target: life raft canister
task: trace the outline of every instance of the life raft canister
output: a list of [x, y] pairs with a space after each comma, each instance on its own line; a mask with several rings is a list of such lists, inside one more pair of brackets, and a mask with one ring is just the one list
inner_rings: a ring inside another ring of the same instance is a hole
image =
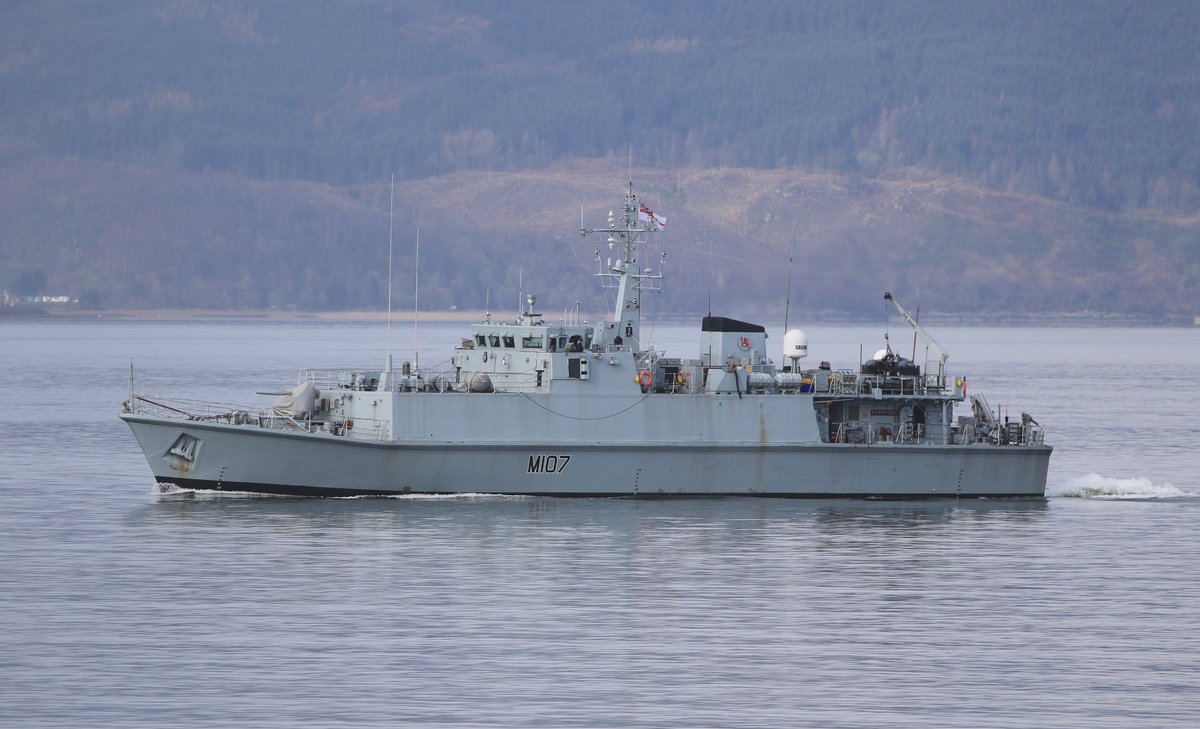
[[642, 370], [636, 378], [637, 383], [643, 388], [649, 388], [653, 383], [653, 376], [651, 372], [647, 370]]

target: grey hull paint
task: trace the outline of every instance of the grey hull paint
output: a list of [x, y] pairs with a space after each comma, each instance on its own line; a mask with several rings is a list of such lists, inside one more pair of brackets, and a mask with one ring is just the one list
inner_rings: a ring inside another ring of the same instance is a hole
[[[925, 445], [790, 443], [786, 444], [669, 442], [641, 443], [539, 441], [535, 444], [491, 442], [371, 442], [317, 434], [272, 431], [124, 414], [158, 481], [190, 488], [252, 491], [281, 494], [340, 496], [418, 493], [441, 494], [476, 493], [561, 496], [629, 496], [718, 495], [881, 498], [1042, 497], [1052, 448], [1048, 446], [1007, 448], [984, 445]], [[183, 433], [199, 441], [191, 462], [167, 452]]]

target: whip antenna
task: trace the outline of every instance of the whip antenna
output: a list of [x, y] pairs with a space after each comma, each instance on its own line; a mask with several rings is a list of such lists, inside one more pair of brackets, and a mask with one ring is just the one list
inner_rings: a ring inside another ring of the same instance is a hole
[[387, 293], [387, 358], [388, 370], [391, 371], [392, 355], [392, 295], [393, 285], [392, 281], [393, 269], [394, 193], [394, 175], [392, 173], [389, 190], [389, 231]]
[[784, 328], [785, 334], [788, 330], [788, 321], [790, 306], [790, 298], [792, 279], [792, 275], [794, 252], [796, 240], [795, 222], [793, 220], [791, 248], [789, 254], [787, 285], [787, 291], [785, 301], [785, 315]]
[[712, 315], [711, 299], [712, 289], [713, 270], [712, 267], [712, 244], [710, 239], [708, 242], [708, 263], [709, 263], [707, 300], [708, 316]]
[[413, 329], [414, 363], [414, 370], [418, 370], [419, 364], [418, 329], [419, 313], [419, 258], [420, 236], [420, 227], [418, 223], [416, 231], [416, 241], [414, 263], [414, 306]]

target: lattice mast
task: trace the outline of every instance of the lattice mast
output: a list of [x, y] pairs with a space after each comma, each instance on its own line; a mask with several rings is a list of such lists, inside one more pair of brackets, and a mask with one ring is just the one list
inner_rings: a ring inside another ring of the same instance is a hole
[[594, 252], [600, 270], [595, 275], [601, 279], [603, 288], [614, 288], [617, 292], [613, 315], [611, 322], [623, 345], [631, 346], [636, 352], [641, 350], [640, 324], [642, 303], [642, 296], [645, 292], [661, 290], [662, 268], [667, 253], [660, 251], [657, 272], [649, 268], [642, 269], [639, 262], [639, 247], [648, 247], [650, 235], [660, 232], [660, 224], [647, 209], [642, 216], [643, 207], [634, 193], [630, 182], [626, 195], [622, 213], [619, 217], [613, 212], [608, 213], [607, 227], [591, 228], [584, 226], [581, 212], [581, 236], [586, 239], [593, 234], [605, 235], [610, 255], [602, 257], [599, 247]]

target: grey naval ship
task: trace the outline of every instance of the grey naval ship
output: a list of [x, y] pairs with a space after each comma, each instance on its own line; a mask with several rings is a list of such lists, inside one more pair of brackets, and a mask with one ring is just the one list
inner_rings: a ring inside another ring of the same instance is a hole
[[[651, 254], [648, 247], [664, 223], [639, 201], [630, 185], [620, 214], [609, 213], [605, 227], [581, 229], [584, 239], [596, 242], [597, 275], [616, 295], [611, 319], [590, 325], [568, 309], [556, 324], [536, 312], [536, 297], [528, 296], [516, 321], [476, 323], [441, 371], [422, 370], [408, 361], [393, 369], [391, 353], [379, 370], [302, 371], [295, 386], [281, 393], [270, 407], [230, 410], [136, 393], [131, 368], [129, 397], [120, 408], [160, 485], [191, 489], [313, 496], [480, 493], [510, 495], [644, 497], [727, 495], [812, 498], [1043, 497], [1051, 451], [1040, 424], [1026, 413], [1010, 421], [946, 370], [947, 353], [890, 294], [883, 294], [926, 347], [923, 367], [887, 347], [853, 369], [834, 369], [827, 361], [807, 368], [808, 341], [801, 330], [786, 331], [779, 364], [769, 357], [765, 327], [723, 316], [703, 316], [695, 358], [672, 358], [644, 343], [641, 316], [644, 296], [659, 287], [665, 253]], [[642, 266], [655, 257], [657, 268]]]

